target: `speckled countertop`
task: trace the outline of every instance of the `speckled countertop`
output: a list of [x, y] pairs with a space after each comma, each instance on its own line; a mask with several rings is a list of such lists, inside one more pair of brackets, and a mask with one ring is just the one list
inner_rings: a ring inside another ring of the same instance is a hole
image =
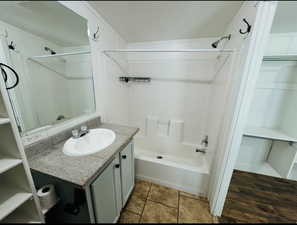
[[113, 130], [116, 134], [116, 140], [108, 147], [102, 151], [88, 156], [72, 157], [65, 155], [62, 150], [65, 140], [59, 143], [47, 145], [41, 145], [27, 152], [28, 161], [31, 169], [60, 179], [77, 185], [83, 188], [91, 182], [113, 159], [115, 155], [125, 147], [132, 139], [134, 135], [138, 132], [138, 128], [123, 126], [112, 124], [101, 123], [96, 127], [103, 128], [107, 128]]

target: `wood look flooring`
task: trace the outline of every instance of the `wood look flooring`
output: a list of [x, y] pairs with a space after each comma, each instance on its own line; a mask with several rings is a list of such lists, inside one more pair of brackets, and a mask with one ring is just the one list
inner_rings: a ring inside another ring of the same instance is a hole
[[133, 193], [121, 215], [119, 223], [214, 223], [218, 222], [217, 219], [210, 214], [209, 209], [208, 201], [204, 198], [159, 185], [153, 184], [147, 181], [137, 180]]
[[239, 171], [234, 171], [229, 189], [222, 216], [218, 220], [223, 223], [297, 223], [297, 182], [295, 181], [283, 179], [262, 175]]

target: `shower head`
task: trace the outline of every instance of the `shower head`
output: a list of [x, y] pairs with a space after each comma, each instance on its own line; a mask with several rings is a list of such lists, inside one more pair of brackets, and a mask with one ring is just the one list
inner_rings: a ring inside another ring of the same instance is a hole
[[214, 48], [217, 48], [218, 44], [219, 44], [220, 40], [218, 40], [216, 41], [210, 45]]
[[218, 40], [212, 43], [211, 45], [213, 48], [217, 48], [219, 43], [223, 40], [225, 39], [230, 40], [231, 38], [231, 34], [227, 35], [222, 37]]
[[52, 54], [50, 55], [54, 55], [57, 53], [55, 51], [46, 46], [45, 45], [44, 50], [49, 52]]

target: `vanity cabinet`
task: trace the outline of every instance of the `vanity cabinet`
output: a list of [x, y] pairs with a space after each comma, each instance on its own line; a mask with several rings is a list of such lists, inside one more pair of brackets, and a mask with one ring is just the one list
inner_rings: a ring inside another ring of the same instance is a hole
[[92, 195], [94, 212], [96, 221], [96, 223], [115, 223], [118, 219], [120, 215], [121, 211], [123, 207], [126, 203], [133, 189], [135, 183], [134, 178], [134, 161], [133, 146], [132, 142], [125, 147], [106, 168], [91, 185], [91, 191]]
[[116, 166], [114, 160], [101, 174], [95, 181], [91, 186], [92, 192], [93, 201], [96, 221], [98, 223], [112, 223], [117, 221], [118, 215], [116, 194], [115, 175]]

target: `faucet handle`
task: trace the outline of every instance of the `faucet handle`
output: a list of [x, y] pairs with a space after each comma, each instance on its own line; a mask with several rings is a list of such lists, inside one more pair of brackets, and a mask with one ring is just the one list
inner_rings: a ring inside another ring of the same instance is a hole
[[73, 131], [72, 129], [72, 137], [74, 138], [78, 138], [79, 136], [79, 130], [78, 129], [74, 129]]
[[88, 131], [88, 127], [86, 125], [82, 125], [80, 129], [81, 129], [82, 132]]

